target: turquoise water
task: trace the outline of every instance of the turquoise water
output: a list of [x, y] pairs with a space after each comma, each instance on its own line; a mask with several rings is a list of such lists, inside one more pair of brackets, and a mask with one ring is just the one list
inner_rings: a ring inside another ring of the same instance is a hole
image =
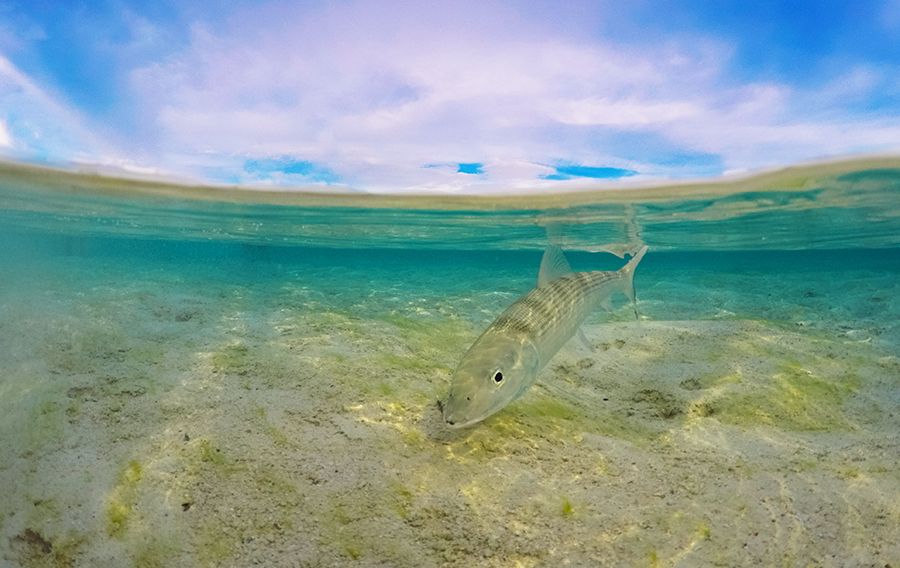
[[[281, 566], [797, 565], [896, 565], [900, 560], [900, 214], [900, 162], [887, 160], [811, 166], [730, 182], [552, 196], [496, 199], [328, 197], [168, 186], [3, 165], [0, 182], [0, 488], [0, 563], [15, 566], [244, 566], [254, 563]], [[585, 328], [591, 347], [568, 346], [552, 360], [530, 393], [480, 425], [461, 431], [445, 431], [436, 406], [463, 351], [502, 310], [534, 285], [542, 250], [550, 240], [563, 246], [575, 270], [617, 269], [624, 261], [614, 255], [645, 243], [651, 248], [636, 273], [639, 321], [621, 296], [610, 313], [592, 314]]]

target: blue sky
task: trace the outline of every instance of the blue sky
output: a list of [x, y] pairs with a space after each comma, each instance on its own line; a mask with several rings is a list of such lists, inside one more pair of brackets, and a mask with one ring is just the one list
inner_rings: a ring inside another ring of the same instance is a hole
[[0, 2], [0, 157], [38, 162], [95, 164], [117, 170], [214, 182], [384, 191], [489, 192], [556, 188], [614, 181], [714, 176], [848, 154], [900, 152], [900, 0], [709, 2], [690, 1], [578, 2], [435, 2], [341, 1], [271, 2], [158, 1]]

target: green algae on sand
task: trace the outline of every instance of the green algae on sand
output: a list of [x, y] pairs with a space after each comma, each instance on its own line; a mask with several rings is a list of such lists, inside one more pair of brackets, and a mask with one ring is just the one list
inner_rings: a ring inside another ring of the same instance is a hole
[[788, 430], [813, 431], [843, 430], [853, 428], [853, 420], [845, 413], [844, 406], [848, 399], [856, 393], [860, 386], [860, 378], [852, 373], [834, 377], [820, 377], [797, 363], [785, 362], [770, 377], [757, 377], [757, 382], [751, 383], [746, 378], [738, 388], [725, 388], [708, 399], [695, 402], [694, 411], [700, 415], [713, 417], [724, 423], [749, 426], [760, 425]]

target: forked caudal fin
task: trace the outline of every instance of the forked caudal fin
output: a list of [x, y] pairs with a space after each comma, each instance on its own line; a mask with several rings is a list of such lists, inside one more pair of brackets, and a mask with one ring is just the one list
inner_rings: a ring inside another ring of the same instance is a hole
[[636, 296], [633, 281], [634, 273], [637, 266], [649, 248], [645, 244], [633, 256], [624, 267], [618, 271], [623, 275], [623, 291], [627, 297], [631, 300], [633, 306], [636, 319], [638, 318], [636, 303]]

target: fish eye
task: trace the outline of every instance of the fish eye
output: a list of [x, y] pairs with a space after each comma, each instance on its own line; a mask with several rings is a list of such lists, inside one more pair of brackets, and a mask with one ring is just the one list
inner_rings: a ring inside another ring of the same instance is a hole
[[494, 373], [493, 377], [494, 383], [499, 384], [503, 381], [504, 377], [501, 371], [500, 372], [499, 370]]

